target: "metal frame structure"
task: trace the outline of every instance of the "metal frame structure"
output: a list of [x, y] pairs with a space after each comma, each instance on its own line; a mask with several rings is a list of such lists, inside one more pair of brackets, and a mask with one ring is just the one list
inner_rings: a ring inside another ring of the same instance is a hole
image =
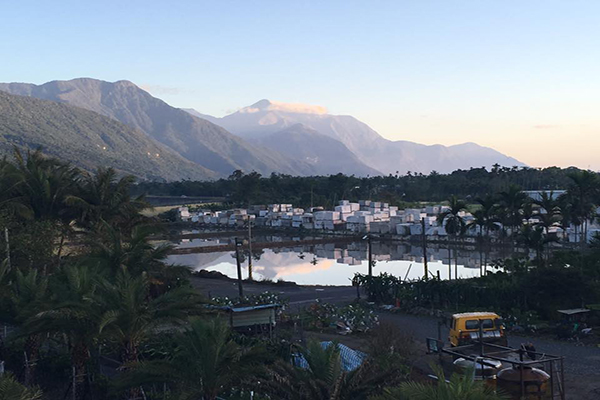
[[[550, 377], [549, 387], [550, 389], [550, 399], [556, 399], [565, 400], [564, 369], [564, 357], [522, 349], [518, 349], [480, 341], [472, 344], [448, 348], [443, 348], [443, 341], [431, 338], [427, 338], [427, 347], [429, 353], [439, 353], [441, 358], [442, 353], [450, 355], [454, 357], [461, 357], [477, 363], [481, 364], [483, 370], [484, 365], [491, 365], [484, 360], [487, 359], [499, 361], [506, 365], [509, 364], [519, 369], [521, 374], [520, 380], [521, 390], [521, 395], [524, 399], [527, 394], [525, 390], [525, 382], [523, 378], [523, 368], [536, 367], [541, 369], [548, 373]], [[536, 360], [525, 360], [525, 354], [530, 355], [535, 355]]]

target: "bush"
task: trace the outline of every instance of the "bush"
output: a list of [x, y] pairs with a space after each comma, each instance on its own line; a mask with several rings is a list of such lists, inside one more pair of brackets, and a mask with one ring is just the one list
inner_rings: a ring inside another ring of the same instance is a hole
[[282, 306], [286, 306], [289, 302], [289, 300], [280, 297], [279, 294], [267, 291], [256, 295], [252, 295], [241, 297], [243, 298], [215, 297], [211, 298], [211, 300], [215, 305], [228, 306], [234, 307], [235, 306], [252, 306], [268, 304], [278, 304]]
[[319, 331], [334, 328], [336, 323], [342, 323], [354, 332], [365, 332], [369, 330], [374, 326], [378, 324], [378, 316], [371, 310], [366, 308], [359, 304], [351, 304], [341, 308], [329, 303], [324, 303], [317, 301], [309, 306], [304, 310], [303, 317], [307, 322], [308, 329], [319, 330]]

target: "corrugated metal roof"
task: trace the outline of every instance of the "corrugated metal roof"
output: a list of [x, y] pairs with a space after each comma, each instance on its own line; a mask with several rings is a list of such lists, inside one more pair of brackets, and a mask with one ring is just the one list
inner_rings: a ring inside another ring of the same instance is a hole
[[239, 312], [243, 312], [247, 311], [264, 309], [280, 307], [280, 304], [267, 304], [263, 305], [249, 306], [239, 307], [211, 305], [206, 305], [205, 308], [217, 310], [230, 311], [235, 313]]
[[266, 304], [264, 305], [249, 306], [243, 307], [229, 307], [229, 310], [235, 313], [248, 311], [264, 309], [273, 308], [279, 307], [279, 304]]
[[582, 313], [590, 312], [591, 310], [583, 308], [580, 308], [576, 309], [558, 310], [557, 311], [562, 314], [571, 315], [575, 314]]
[[471, 318], [486, 317], [494, 317], [499, 318], [499, 317], [496, 313], [490, 312], [467, 312], [463, 313], [453, 314], [453, 317], [458, 318], [468, 318], [473, 317]]

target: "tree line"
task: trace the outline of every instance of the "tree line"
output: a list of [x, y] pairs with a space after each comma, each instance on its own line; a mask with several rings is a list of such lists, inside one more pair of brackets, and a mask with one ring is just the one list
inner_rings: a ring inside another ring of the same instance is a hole
[[301, 177], [274, 173], [267, 177], [255, 172], [245, 173], [241, 171], [234, 171], [228, 178], [211, 181], [149, 182], [141, 182], [133, 187], [134, 193], [146, 193], [154, 195], [226, 197], [230, 202], [241, 205], [276, 203], [289, 203], [306, 208], [312, 205], [330, 207], [342, 199], [354, 200], [367, 199], [386, 202], [400, 206], [415, 202], [442, 202], [452, 195], [468, 201], [494, 193], [505, 191], [512, 185], [518, 186], [525, 190], [558, 190], [565, 189], [571, 181], [568, 175], [582, 171], [576, 168], [562, 168], [553, 167], [541, 169], [522, 167], [507, 168], [496, 165], [489, 171], [484, 168], [472, 168], [468, 170], [458, 170], [448, 174], [440, 174], [434, 171], [429, 174], [412, 173], [383, 176], [359, 177], [340, 174], [325, 176]]

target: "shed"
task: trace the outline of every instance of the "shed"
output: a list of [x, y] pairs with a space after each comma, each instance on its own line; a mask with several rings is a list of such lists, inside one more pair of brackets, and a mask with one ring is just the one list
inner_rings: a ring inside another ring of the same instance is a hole
[[584, 308], [577, 308], [575, 309], [556, 310], [560, 314], [561, 314], [564, 320], [568, 321], [577, 322], [585, 320], [588, 314], [592, 310]]
[[276, 310], [280, 307], [279, 304], [266, 304], [262, 305], [241, 307], [228, 307], [228, 311], [230, 315], [230, 324], [232, 328], [243, 328], [257, 326], [270, 326], [272, 329], [276, 324]]

